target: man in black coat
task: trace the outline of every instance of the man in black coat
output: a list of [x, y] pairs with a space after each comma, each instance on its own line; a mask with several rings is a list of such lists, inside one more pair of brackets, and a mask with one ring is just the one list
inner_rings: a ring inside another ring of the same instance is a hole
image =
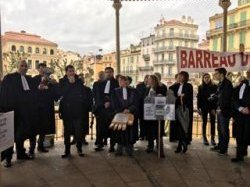
[[65, 69], [66, 74], [59, 82], [59, 86], [60, 94], [62, 98], [60, 102], [60, 106], [59, 110], [61, 118], [63, 119], [64, 129], [64, 136], [65, 152], [62, 156], [62, 158], [65, 158], [70, 157], [71, 153], [70, 148], [70, 135], [74, 135], [76, 142], [77, 151], [79, 156], [82, 157], [84, 156], [82, 149], [83, 136], [84, 134], [82, 124], [83, 126], [83, 114], [87, 97], [85, 96], [84, 95], [84, 88], [83, 83], [75, 73], [75, 69], [72, 65], [68, 65]]
[[114, 78], [114, 72], [113, 68], [109, 67], [108, 66], [105, 70], [105, 81], [101, 82], [95, 94], [94, 94], [96, 98], [95, 103], [95, 113], [98, 117], [100, 121], [97, 128], [98, 128], [97, 133], [97, 141], [96, 139], [97, 147], [94, 149], [97, 151], [102, 151], [103, 149], [104, 143], [104, 139], [110, 137], [110, 152], [114, 152], [115, 141], [113, 137], [113, 133], [109, 130], [109, 126], [111, 123], [113, 116], [113, 112], [111, 106], [111, 95], [115, 88], [119, 87], [118, 81]]
[[45, 153], [49, 151], [44, 148], [44, 144], [45, 136], [51, 134], [55, 134], [55, 120], [54, 105], [54, 101], [57, 101], [59, 98], [57, 92], [58, 94], [58, 85], [55, 80], [53, 80], [49, 79], [48, 75], [46, 75], [46, 64], [42, 63], [41, 62], [38, 66], [39, 75], [33, 77], [37, 91], [38, 96], [39, 114], [39, 123], [38, 132], [39, 136], [38, 143], [38, 148], [37, 148], [39, 152], [43, 152]]
[[229, 124], [231, 116], [231, 111], [233, 92], [233, 86], [232, 84], [226, 77], [227, 72], [225, 68], [219, 68], [215, 70], [215, 77], [219, 82], [218, 89], [216, 94], [217, 100], [217, 117], [218, 123], [217, 130], [218, 128], [219, 141], [218, 145], [213, 148], [211, 150], [218, 151], [220, 155], [226, 155], [228, 151], [229, 138]]
[[247, 80], [243, 81], [235, 90], [233, 102], [233, 117], [235, 121], [236, 129], [236, 138], [237, 146], [236, 157], [231, 160], [233, 162], [239, 162], [244, 161], [244, 156], [247, 156], [247, 149], [249, 144], [250, 146], [250, 125], [249, 127], [250, 121], [250, 68], [247, 72]]
[[[24, 141], [29, 138], [33, 143], [37, 134], [37, 129], [36, 125], [38, 120], [38, 111], [37, 98], [35, 86], [33, 79], [29, 76], [26, 75], [28, 68], [27, 62], [25, 60], [21, 60], [18, 64], [18, 70], [16, 73], [12, 73], [5, 76], [2, 83], [0, 95], [0, 107], [3, 112], [14, 111], [14, 131], [16, 147], [17, 159], [22, 160], [26, 160], [33, 159], [33, 157], [35, 146], [36, 145], [32, 144], [30, 146], [29, 154], [25, 154]], [[4, 154], [6, 161], [5, 167], [11, 167], [11, 160], [13, 152], [13, 148], [9, 148]]]
[[147, 84], [149, 75], [147, 75], [144, 77], [144, 81], [138, 84], [136, 87], [137, 94], [139, 102], [139, 109], [138, 113], [140, 129], [140, 135], [139, 133], [140, 140], [144, 140], [146, 137], [146, 127], [144, 123], [144, 96], [147, 90]]

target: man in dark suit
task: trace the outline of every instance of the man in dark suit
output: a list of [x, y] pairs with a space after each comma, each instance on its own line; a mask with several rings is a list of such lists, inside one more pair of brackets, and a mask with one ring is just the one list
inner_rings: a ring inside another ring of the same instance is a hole
[[[54, 105], [54, 101], [57, 101], [59, 98], [57, 93], [58, 91], [58, 85], [55, 80], [50, 79], [50, 78], [45, 74], [50, 72], [45, 72], [47, 67], [45, 63], [40, 63], [38, 66], [39, 75], [33, 77], [37, 91], [38, 98], [39, 118], [39, 123], [38, 132], [39, 136], [38, 141], [38, 146], [37, 148], [39, 152], [47, 153], [49, 151], [44, 148], [44, 144], [45, 136], [51, 134], [55, 134], [55, 122]], [[49, 70], [48, 68], [47, 71]]]
[[233, 162], [239, 162], [244, 161], [244, 156], [248, 155], [247, 154], [247, 149], [249, 144], [250, 146], [250, 125], [249, 127], [250, 119], [250, 68], [247, 72], [247, 80], [243, 81], [237, 88], [236, 86], [233, 102], [233, 117], [235, 121], [236, 129], [236, 138], [237, 146], [236, 157], [231, 160]]
[[[25, 60], [21, 60], [18, 64], [18, 70], [16, 73], [12, 73], [5, 76], [2, 83], [0, 95], [0, 107], [3, 112], [14, 111], [14, 127], [15, 139], [16, 147], [17, 159], [22, 160], [29, 160], [34, 158], [33, 153], [34, 155], [35, 144], [30, 145], [29, 155], [25, 153], [24, 142], [26, 139], [30, 139], [33, 143], [37, 133], [37, 129], [36, 125], [38, 121], [38, 113], [37, 96], [35, 90], [35, 85], [33, 79], [29, 76], [26, 75], [28, 68], [27, 62]], [[11, 160], [13, 152], [13, 148], [9, 148], [4, 154], [5, 159], [6, 157], [6, 162], [5, 166], [10, 168], [11, 164]]]
[[144, 81], [138, 84], [136, 87], [137, 94], [139, 102], [139, 109], [138, 113], [140, 129], [140, 135], [139, 133], [140, 140], [144, 140], [146, 137], [146, 127], [144, 123], [144, 96], [147, 90], [147, 84], [149, 75], [147, 75], [144, 77]]
[[218, 129], [219, 141], [218, 145], [211, 149], [214, 151], [218, 151], [220, 155], [227, 155], [228, 150], [229, 138], [229, 124], [231, 116], [231, 111], [233, 92], [233, 86], [232, 84], [226, 77], [227, 72], [225, 68], [219, 68], [215, 70], [215, 77], [219, 82], [218, 89], [216, 93], [217, 101], [217, 117], [218, 123], [217, 127]]
[[118, 81], [114, 78], [114, 72], [113, 68], [109, 67], [108, 66], [105, 70], [105, 81], [103, 81], [98, 87], [98, 91], [96, 92], [95, 109], [96, 107], [95, 112], [98, 117], [99, 117], [101, 124], [99, 124], [97, 132], [97, 141], [96, 139], [97, 147], [94, 149], [97, 151], [102, 151], [103, 149], [104, 143], [104, 139], [110, 137], [110, 152], [114, 152], [114, 148], [115, 144], [114, 138], [112, 137], [113, 133], [109, 130], [109, 126], [112, 120], [113, 116], [113, 112], [111, 106], [111, 95], [115, 88], [119, 87]]

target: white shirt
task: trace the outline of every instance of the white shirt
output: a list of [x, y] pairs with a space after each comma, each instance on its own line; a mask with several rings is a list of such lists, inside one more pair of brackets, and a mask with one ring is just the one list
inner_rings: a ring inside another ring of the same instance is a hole
[[123, 94], [123, 99], [126, 100], [127, 100], [128, 96], [127, 92], [127, 88], [122, 88]]
[[106, 84], [104, 92], [105, 94], [109, 94], [110, 92], [110, 80], [108, 80]]
[[153, 88], [150, 88], [148, 95], [149, 96], [154, 96], [155, 91], [154, 90]]
[[180, 86], [178, 90], [178, 96], [182, 94], [183, 86], [183, 84], [180, 84]]
[[28, 83], [24, 75], [21, 75], [22, 86], [23, 86], [24, 91], [26, 91], [30, 90]]
[[243, 84], [240, 89], [239, 95], [239, 99], [243, 99], [244, 92], [246, 88], [246, 84]]

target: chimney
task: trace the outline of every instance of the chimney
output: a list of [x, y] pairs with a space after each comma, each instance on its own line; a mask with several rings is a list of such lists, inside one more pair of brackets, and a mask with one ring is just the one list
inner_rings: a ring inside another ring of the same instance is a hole
[[26, 34], [26, 31], [22, 30], [21, 31], [22, 34]]

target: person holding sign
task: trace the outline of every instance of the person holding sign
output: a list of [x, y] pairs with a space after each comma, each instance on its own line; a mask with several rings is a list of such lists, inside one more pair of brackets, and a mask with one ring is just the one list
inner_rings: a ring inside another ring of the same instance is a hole
[[176, 103], [176, 123], [178, 134], [178, 139], [179, 141], [178, 146], [175, 152], [176, 153], [180, 153], [182, 150], [184, 154], [188, 149], [188, 145], [189, 143], [192, 139], [192, 133], [193, 113], [193, 87], [192, 85], [188, 83], [189, 78], [189, 74], [188, 73], [183, 71], [179, 73], [179, 83], [178, 83], [172, 88], [174, 92], [175, 97], [177, 98]]
[[[123, 113], [127, 114], [128, 113], [132, 113], [134, 116], [137, 115], [137, 108], [138, 110], [137, 103], [137, 98], [135, 89], [130, 88], [127, 83], [128, 79], [124, 76], [120, 76], [119, 81], [119, 83], [120, 87], [115, 89], [111, 97], [111, 103], [115, 114], [124, 112]], [[117, 137], [116, 140], [118, 144], [116, 155], [119, 156], [123, 154], [123, 148], [125, 148], [126, 153], [130, 156], [132, 156], [133, 152], [133, 144], [135, 143], [134, 132], [135, 128], [135, 124], [132, 126], [128, 126], [127, 125], [126, 130], [119, 130], [115, 132]]]
[[[158, 140], [158, 120], [148, 120], [150, 121], [145, 121], [146, 130], [147, 134], [148, 146], [146, 150], [147, 153], [150, 153], [154, 151], [154, 140], [158, 141], [157, 142], [157, 144], [160, 143], [160, 157], [163, 158], [165, 157], [164, 152], [163, 138], [164, 132], [164, 126], [165, 122], [163, 121], [162, 120], [161, 127], [160, 141], [159, 143]], [[164, 90], [162, 86], [160, 86], [159, 79], [154, 75], [150, 75], [148, 79], [148, 87], [145, 93], [145, 98], [147, 97], [166, 96], [167, 93], [165, 89]]]

